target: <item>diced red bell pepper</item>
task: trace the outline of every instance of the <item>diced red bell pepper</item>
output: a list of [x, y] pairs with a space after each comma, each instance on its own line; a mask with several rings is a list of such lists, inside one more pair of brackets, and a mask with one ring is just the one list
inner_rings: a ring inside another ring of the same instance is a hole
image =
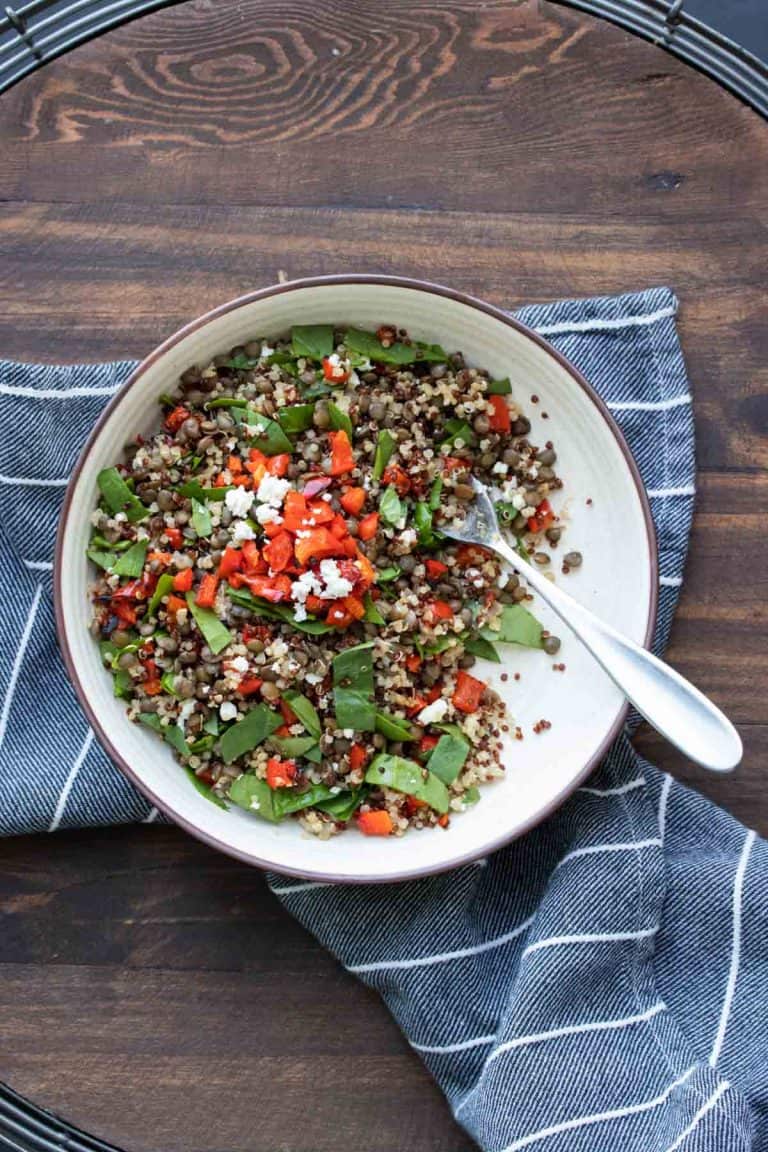
[[453, 456], [447, 456], [442, 458], [443, 470], [448, 472], [460, 469], [465, 469], [469, 466], [467, 460]]
[[277, 535], [263, 548], [262, 553], [264, 559], [273, 572], [282, 572], [292, 564], [294, 551], [293, 540], [290, 534], [286, 531], [282, 531]]
[[441, 685], [436, 684], [427, 692], [426, 701], [428, 704], [433, 702], [442, 695]]
[[350, 487], [340, 496], [340, 502], [345, 512], [352, 516], [358, 516], [360, 513], [365, 503], [366, 495], [365, 489], [361, 487]]
[[224, 551], [221, 558], [218, 570], [218, 576], [222, 579], [228, 579], [235, 572], [240, 571], [243, 564], [243, 555], [241, 551], [232, 547], [227, 547]]
[[373, 565], [364, 554], [355, 547], [356, 564], [360, 571], [360, 582], [362, 591], [372, 586], [376, 579], [376, 571]]
[[294, 545], [296, 558], [301, 567], [306, 567], [312, 559], [321, 559], [339, 555], [343, 550], [340, 546], [338, 539], [334, 536], [324, 526], [309, 530], [309, 535], [297, 538]]
[[415, 693], [410, 702], [406, 707], [407, 714], [412, 717], [418, 714], [431, 701]]
[[295, 762], [290, 760], [281, 760], [278, 758], [271, 758], [267, 761], [266, 772], [266, 776], [267, 782], [270, 788], [274, 789], [292, 786], [295, 780], [297, 773], [297, 768]]
[[297, 723], [298, 717], [286, 700], [282, 699], [279, 702], [279, 708], [284, 720], [287, 725], [291, 725]]
[[167, 614], [174, 618], [178, 611], [189, 608], [188, 607], [186, 600], [174, 595], [169, 595], [166, 607]]
[[421, 754], [428, 754], [435, 748], [439, 741], [438, 737], [433, 735], [425, 734], [419, 742], [418, 749]]
[[291, 735], [290, 726], [287, 724], [282, 724], [275, 732], [275, 736], [280, 739], [288, 739]]
[[410, 795], [406, 795], [404, 798], [404, 805], [405, 813], [409, 818], [413, 816], [420, 810], [428, 806], [426, 802]]
[[354, 743], [350, 749], [349, 756], [350, 769], [356, 771], [364, 767], [369, 757], [369, 751], [366, 746], [360, 743]]
[[210, 609], [214, 607], [219, 580], [218, 576], [213, 574], [206, 574], [202, 579], [196, 595], [196, 602], [199, 607]]
[[248, 675], [242, 678], [238, 686], [238, 690], [240, 694], [247, 697], [256, 694], [260, 689], [263, 683], [262, 679], [254, 675]]
[[555, 519], [555, 515], [548, 500], [544, 498], [535, 509], [535, 515], [528, 519], [528, 528], [531, 533], [538, 533], [544, 531], [551, 526]]
[[329, 530], [334, 537], [339, 541], [348, 535], [348, 531], [346, 523], [344, 519], [340, 514], [335, 514], [329, 525]]
[[215, 478], [213, 482], [213, 487], [219, 488], [222, 487], [227, 487], [231, 482], [223, 472], [220, 472]]
[[183, 592], [191, 591], [193, 584], [193, 569], [190, 567], [178, 572], [173, 578], [173, 587], [174, 591]]
[[440, 621], [454, 618], [454, 613], [448, 602], [439, 599], [431, 602], [427, 607], [433, 621]]
[[265, 466], [267, 473], [275, 477], [285, 477], [290, 465], [290, 455], [286, 453], [282, 453], [267, 458]]
[[305, 605], [308, 612], [314, 615], [322, 614], [328, 607], [330, 602], [314, 594], [309, 594], [306, 599]]
[[351, 615], [353, 619], [360, 620], [365, 616], [365, 606], [363, 601], [360, 597], [353, 595], [349, 595], [343, 601], [344, 609]]
[[389, 836], [393, 830], [393, 824], [389, 813], [384, 810], [368, 810], [357, 815], [357, 823], [360, 830], [366, 836]]
[[330, 476], [336, 476], [341, 475], [352, 470], [355, 464], [352, 448], [347, 432], [342, 429], [328, 433], [331, 446]]
[[411, 481], [404, 469], [397, 465], [390, 465], [385, 468], [382, 477], [382, 484], [394, 486], [398, 494], [402, 496], [406, 495], [411, 489]]
[[145, 694], [152, 696], [161, 693], [163, 690], [161, 679], [158, 677], [154, 677], [144, 681], [142, 684], [142, 688]]
[[164, 530], [164, 534], [171, 546], [176, 550], [182, 547], [184, 540], [182, 530], [176, 527], [166, 527]]
[[511, 428], [511, 422], [510, 411], [505, 398], [503, 395], [493, 395], [488, 397], [488, 401], [492, 406], [493, 410], [489, 417], [490, 427], [492, 431], [508, 434]]
[[472, 676], [463, 669], [458, 672], [456, 680], [456, 685], [452, 699], [455, 709], [468, 714], [476, 712], [480, 705], [481, 698], [486, 687], [485, 683]]
[[124, 625], [133, 626], [137, 620], [137, 615], [135, 607], [129, 602], [124, 600], [117, 600], [112, 599], [110, 603], [112, 615], [116, 616]]
[[357, 544], [354, 538], [350, 536], [346, 536], [340, 543], [341, 554], [354, 559], [358, 554]]
[[318, 526], [323, 524], [327, 524], [334, 520], [336, 515], [329, 502], [322, 500], [309, 501], [307, 512], [307, 519], [312, 520], [316, 523], [309, 526]]
[[448, 572], [448, 566], [442, 562], [432, 558], [427, 558], [425, 564], [427, 574], [430, 579], [438, 580]]
[[147, 553], [146, 560], [149, 563], [155, 562], [158, 566], [165, 567], [171, 563], [172, 557], [170, 553], [162, 551], [153, 550]]
[[242, 580], [248, 587], [254, 595], [273, 603], [280, 603], [290, 598], [292, 586], [289, 576], [281, 575], [271, 577], [260, 575], [246, 575], [240, 574]]
[[346, 609], [344, 600], [332, 601], [326, 617], [326, 622], [340, 629], [348, 627], [353, 623], [355, 617]]
[[485, 549], [481, 546], [473, 544], [461, 544], [457, 550], [457, 558], [461, 566], [469, 567], [481, 565], [492, 555], [490, 551]]
[[267, 472], [266, 464], [264, 460], [254, 461], [250, 460], [245, 464], [245, 468], [252, 478], [252, 484], [257, 489]]
[[350, 373], [349, 369], [346, 369], [339, 364], [334, 364], [329, 357], [324, 357], [322, 362], [324, 378], [334, 384], [342, 384], [348, 380]]
[[375, 536], [378, 530], [379, 516], [379, 512], [371, 512], [360, 520], [358, 526], [358, 538], [363, 541], [369, 541]]
[[422, 658], [415, 652], [413, 652], [408, 654], [405, 660], [405, 664], [408, 671], [413, 674], [417, 674], [422, 664]]
[[233, 455], [228, 455], [227, 467], [233, 476], [243, 473], [243, 462], [240, 457]]
[[186, 419], [190, 417], [190, 411], [183, 406], [179, 405], [174, 408], [165, 419], [165, 426], [170, 432], [175, 434], [179, 429]]
[[265, 566], [263, 563], [261, 555], [255, 541], [251, 540], [246, 540], [242, 542], [241, 553], [246, 570], [252, 573], [265, 571]]

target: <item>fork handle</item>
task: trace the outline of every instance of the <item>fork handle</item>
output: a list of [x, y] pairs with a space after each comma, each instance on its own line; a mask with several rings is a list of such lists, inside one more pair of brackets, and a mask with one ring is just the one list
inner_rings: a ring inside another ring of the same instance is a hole
[[525, 561], [499, 535], [492, 545], [526, 580], [556, 612], [648, 722], [693, 761], [713, 771], [724, 772], [732, 770], [741, 760], [743, 750], [741, 740], [735, 728], [723, 713], [696, 688], [668, 665], [597, 617]]

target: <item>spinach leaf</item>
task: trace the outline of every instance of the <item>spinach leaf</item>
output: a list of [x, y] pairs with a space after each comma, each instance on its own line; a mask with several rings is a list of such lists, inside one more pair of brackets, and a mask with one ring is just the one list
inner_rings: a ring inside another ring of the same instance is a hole
[[401, 568], [394, 566], [379, 570], [378, 569], [376, 576], [376, 583], [378, 584], [385, 583], [397, 580], [401, 573]]
[[117, 558], [117, 554], [113, 552], [104, 552], [93, 549], [88, 549], [86, 553], [88, 558], [97, 566], [106, 571], [110, 571], [113, 567]]
[[364, 599], [365, 613], [362, 620], [367, 623], [371, 623], [377, 625], [383, 625], [386, 623], [370, 594], [370, 592], [366, 592]]
[[396, 742], [405, 742], [414, 740], [413, 728], [408, 721], [382, 711], [377, 711], [375, 718], [375, 729], [387, 739]]
[[295, 357], [301, 357], [316, 361], [322, 361], [324, 357], [330, 356], [334, 351], [333, 325], [303, 325], [291, 327], [291, 336], [292, 352]]
[[422, 546], [427, 547], [436, 546], [440, 537], [433, 530], [432, 524], [433, 516], [429, 504], [421, 501], [416, 503], [414, 510], [414, 521], [418, 534], [419, 542]]
[[380, 482], [385, 469], [395, 449], [397, 442], [388, 429], [381, 429], [378, 434], [375, 452], [374, 463], [372, 471], [372, 479], [374, 483]]
[[382, 496], [379, 505], [379, 512], [382, 520], [395, 527], [405, 516], [407, 512], [407, 506], [401, 500], [394, 487], [388, 487]]
[[231, 644], [233, 638], [232, 634], [213, 611], [199, 606], [195, 603], [194, 593], [190, 591], [186, 595], [187, 604], [194, 619], [208, 646], [215, 655]]
[[109, 542], [100, 534], [94, 532], [90, 542], [91, 548], [99, 551], [119, 553], [128, 549], [132, 543], [130, 540], [120, 540], [116, 542]]
[[522, 540], [518, 540], [516, 546], [516, 550], [522, 559], [527, 562], [531, 564], [531, 557]]
[[336, 631], [333, 625], [328, 624], [324, 621], [310, 618], [304, 621], [297, 621], [294, 617], [292, 610], [282, 605], [270, 604], [258, 600], [245, 590], [235, 590], [228, 586], [227, 594], [232, 601], [242, 607], [250, 609], [254, 615], [264, 618], [284, 621], [299, 631], [312, 635], [320, 635]]
[[132, 694], [133, 688], [133, 681], [128, 670], [117, 668], [113, 674], [113, 693], [116, 698], [124, 698]]
[[148, 545], [147, 539], [136, 542], [116, 560], [113, 569], [114, 574], [135, 578], [141, 576], [144, 567]]
[[183, 497], [197, 500], [201, 502], [208, 501], [223, 501], [227, 493], [232, 490], [233, 485], [211, 488], [204, 488], [196, 481], [191, 481], [176, 488], [175, 491]]
[[449, 795], [445, 784], [435, 775], [429, 772], [425, 775], [420, 765], [409, 759], [380, 752], [372, 761], [365, 775], [365, 781], [370, 784], [391, 788], [423, 800], [438, 812], [443, 813], [447, 812], [449, 807]]
[[259, 704], [249, 710], [245, 717], [228, 728], [221, 737], [220, 743], [221, 755], [226, 763], [231, 763], [260, 744], [283, 724], [281, 714], [273, 711], [264, 704]]
[[499, 631], [486, 627], [479, 632], [481, 637], [492, 642], [511, 643], [530, 648], [542, 648], [542, 626], [530, 612], [521, 604], [504, 604]]
[[471, 742], [460, 726], [454, 723], [446, 722], [434, 725], [437, 729], [452, 736], [456, 739], [464, 742], [469, 746]]
[[470, 637], [464, 641], [465, 652], [490, 661], [496, 663], [501, 663], [501, 659], [493, 643], [482, 635]]
[[306, 400], [316, 400], [332, 393], [332, 389], [325, 382], [323, 378], [318, 378], [314, 383], [307, 385], [300, 383], [299, 386], [302, 397]]
[[110, 512], [115, 513], [125, 511], [128, 520], [133, 523], [143, 520], [149, 515], [149, 511], [129, 487], [116, 468], [112, 467], [100, 471], [97, 477], [97, 485]]
[[207, 721], [203, 725], [203, 731], [215, 737], [219, 736], [219, 718], [217, 712], [212, 712]]
[[363, 786], [355, 790], [341, 792], [327, 800], [316, 802], [315, 806], [321, 811], [334, 817], [336, 821], [343, 822], [348, 821], [367, 796], [369, 790]]
[[[221, 407], [242, 408], [247, 407], [248, 403], [247, 399], [243, 398], [237, 398], [231, 395], [220, 395], [204, 403], [204, 409], [209, 410], [216, 409]], [[254, 361], [247, 366], [251, 366], [256, 362]], [[236, 366], [233, 363], [229, 366]]]
[[512, 390], [509, 378], [488, 381], [486, 391], [488, 395], [505, 395], [510, 394]]
[[472, 786], [464, 792], [461, 797], [464, 809], [471, 807], [481, 799], [479, 790], [476, 786]]
[[287, 737], [283, 738], [274, 736], [270, 737], [270, 742], [284, 758], [289, 759], [306, 758], [306, 754], [312, 749], [318, 747], [316, 737], [309, 734], [308, 736]]
[[293, 452], [294, 446], [279, 423], [261, 414], [248, 412], [247, 424], [260, 430], [251, 441], [251, 446], [256, 448], [268, 456]]
[[474, 431], [467, 422], [456, 418], [451, 418], [444, 422], [444, 429], [446, 434], [440, 443], [455, 445], [457, 440], [461, 440], [464, 446], [470, 446], [475, 444], [476, 438]]
[[193, 770], [185, 766], [185, 769], [191, 782], [198, 792], [218, 807], [227, 810], [227, 806], [221, 798], [213, 792], [212, 787], [196, 776]]
[[335, 657], [332, 664], [334, 685], [334, 701], [337, 727], [359, 731], [375, 731], [376, 712], [372, 701], [374, 686], [372, 654], [373, 642], [368, 642], [344, 650]]
[[99, 649], [102, 660], [108, 662], [110, 668], [115, 657], [121, 650], [111, 640], [101, 640], [99, 643]]
[[435, 640], [424, 646], [424, 651], [429, 655], [435, 655], [440, 654], [453, 647], [460, 642], [457, 635], [454, 634], [437, 637]]
[[153, 713], [140, 713], [139, 718], [141, 723], [159, 733], [182, 757], [187, 758], [192, 754], [181, 729], [176, 724], [162, 725], [160, 717]]
[[230, 798], [235, 804], [249, 812], [273, 823], [279, 822], [280, 818], [275, 812], [273, 802], [273, 791], [266, 782], [251, 774], [243, 774], [232, 783], [229, 793]]
[[328, 786], [321, 784], [315, 784], [302, 791], [294, 787], [290, 788], [281, 788], [274, 790], [272, 798], [273, 810], [278, 819], [295, 812], [328, 800], [333, 796]]
[[192, 507], [191, 524], [198, 537], [207, 537], [211, 535], [212, 531], [212, 524], [211, 515], [205, 504], [193, 498]]
[[442, 473], [437, 473], [433, 480], [428, 501], [429, 510], [433, 512], [439, 508], [440, 500], [443, 484], [443, 478]]
[[171, 593], [173, 589], [173, 576], [168, 573], [163, 573], [159, 577], [152, 596], [148, 604], [147, 613], [148, 617], [156, 616], [163, 598]]
[[327, 407], [330, 419], [330, 425], [333, 430], [342, 430], [346, 432], [351, 444], [353, 437], [353, 428], [351, 420], [347, 413], [345, 412], [335, 404], [329, 401]]
[[164, 692], [173, 696], [179, 696], [175, 689], [176, 672], [166, 671], [161, 678], [161, 684]]
[[280, 409], [278, 413], [278, 421], [282, 429], [288, 436], [297, 434], [307, 430], [313, 426], [314, 404], [307, 403], [294, 405]]
[[447, 363], [448, 356], [439, 345], [432, 345], [415, 342], [408, 345], [398, 342], [394, 343], [388, 347], [384, 347], [374, 333], [351, 329], [344, 334], [344, 345], [351, 351], [367, 357], [373, 362], [405, 365], [421, 361], [440, 363]]
[[445, 784], [450, 784], [455, 781], [464, 765], [469, 753], [469, 747], [464, 739], [460, 739], [450, 734], [443, 734], [431, 754], [427, 762], [427, 769], [435, 775]]
[[322, 725], [318, 714], [314, 706], [307, 697], [293, 690], [286, 690], [282, 695], [306, 730], [315, 738], [319, 738], [322, 733]]

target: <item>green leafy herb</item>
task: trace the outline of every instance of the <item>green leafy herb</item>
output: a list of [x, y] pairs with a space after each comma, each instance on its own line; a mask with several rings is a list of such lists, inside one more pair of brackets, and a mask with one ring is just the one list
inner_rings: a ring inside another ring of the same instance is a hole
[[397, 442], [388, 429], [381, 429], [378, 434], [375, 452], [374, 463], [372, 471], [372, 479], [374, 483], [378, 483], [381, 479], [385, 469], [395, 449]]
[[307, 752], [314, 748], [318, 747], [317, 740], [313, 735], [305, 736], [288, 737], [282, 738], [274, 736], [270, 737], [270, 742], [285, 759], [295, 759], [306, 757]]
[[476, 436], [470, 425], [465, 421], [455, 418], [451, 418], [444, 422], [444, 429], [446, 434], [440, 443], [455, 445], [457, 440], [461, 440], [464, 446], [473, 445], [476, 441]]
[[278, 417], [279, 424], [287, 436], [298, 434], [312, 427], [314, 411], [314, 404], [306, 403], [286, 407], [279, 410]]
[[[197, 776], [192, 769], [186, 767], [187, 774], [191, 782], [198, 792], [208, 800], [220, 808], [227, 810], [227, 805], [222, 799], [213, 792], [212, 788]], [[196, 748], [196, 744], [193, 748]]]
[[185, 498], [194, 499], [200, 502], [211, 501], [223, 501], [227, 493], [233, 489], [232, 485], [213, 488], [204, 488], [196, 481], [191, 481], [180, 486], [176, 490], [177, 493]]
[[370, 592], [366, 592], [364, 599], [365, 613], [363, 617], [364, 622], [381, 626], [386, 623], [370, 594]]
[[163, 598], [171, 593], [173, 589], [173, 576], [168, 573], [163, 573], [159, 577], [152, 596], [148, 604], [147, 613], [148, 617], [156, 616]]
[[280, 818], [275, 812], [273, 802], [273, 791], [266, 782], [251, 774], [244, 774], [237, 778], [230, 787], [229, 796], [233, 803], [269, 822], [278, 823]]
[[512, 390], [509, 378], [488, 381], [486, 391], [488, 395], [505, 395], [510, 394]]
[[220, 395], [204, 403], [205, 409], [210, 410], [223, 407], [240, 408], [246, 408], [248, 405], [248, 400], [244, 398], [236, 398], [230, 395]]
[[377, 584], [387, 583], [397, 580], [400, 575], [402, 570], [398, 567], [393, 566], [379, 570], [376, 575], [376, 580]]
[[433, 529], [433, 513], [428, 503], [420, 501], [414, 507], [414, 523], [418, 533], [419, 543], [424, 547], [434, 547], [442, 538], [441, 534], [436, 533]]
[[372, 653], [373, 643], [367, 642], [344, 650], [333, 659], [334, 700], [337, 728], [361, 731], [375, 731], [376, 712], [372, 701], [374, 686]]
[[526, 608], [519, 604], [504, 604], [499, 631], [484, 627], [480, 633], [481, 637], [492, 642], [511, 643], [530, 648], [542, 648], [542, 626]]
[[338, 822], [348, 821], [367, 796], [369, 789], [362, 786], [356, 790], [341, 792], [331, 798], [316, 803], [316, 807], [321, 811], [334, 817]]
[[394, 487], [388, 487], [382, 495], [379, 505], [379, 512], [382, 520], [391, 525], [396, 526], [405, 516], [407, 512], [407, 506], [401, 500]]
[[464, 647], [466, 652], [477, 657], [485, 659], [495, 663], [501, 663], [501, 659], [493, 643], [485, 637], [480, 635], [467, 638], [464, 642]]
[[405, 742], [414, 740], [414, 733], [413, 728], [408, 721], [377, 709], [375, 717], [375, 729], [387, 739], [396, 742]]
[[113, 682], [113, 693], [116, 698], [124, 698], [132, 694], [133, 688], [133, 681], [128, 670], [118, 668], [114, 671]]
[[321, 620], [308, 618], [304, 621], [298, 621], [294, 618], [293, 611], [286, 606], [266, 603], [257, 599], [249, 592], [243, 589], [237, 590], [227, 587], [227, 594], [232, 601], [242, 607], [248, 608], [254, 615], [269, 619], [284, 621], [299, 631], [312, 635], [320, 635], [335, 631], [334, 626]]
[[187, 758], [191, 755], [191, 751], [186, 741], [182, 729], [175, 724], [170, 724], [166, 726], [161, 723], [160, 717], [153, 713], [139, 713], [140, 722], [158, 732], [182, 757]]
[[439, 730], [452, 736], [456, 739], [463, 741], [469, 746], [471, 742], [460, 726], [454, 723], [446, 722], [433, 725]]
[[191, 524], [198, 537], [207, 537], [211, 535], [213, 529], [212, 524], [211, 515], [206, 505], [193, 498], [192, 503], [192, 509]]
[[100, 534], [94, 532], [90, 544], [93, 549], [101, 551], [118, 553], [127, 550], [133, 543], [129, 540], [120, 540], [116, 542], [111, 542], [107, 540]]
[[124, 511], [129, 521], [133, 523], [143, 520], [149, 515], [149, 511], [129, 487], [116, 468], [112, 467], [100, 471], [97, 477], [97, 484], [106, 505], [113, 514]]
[[447, 362], [448, 356], [440, 346], [414, 342], [410, 344], [396, 342], [385, 348], [375, 334], [355, 329], [351, 329], [344, 334], [344, 343], [347, 349], [378, 363], [409, 364], [421, 361], [440, 363]]
[[247, 424], [260, 430], [250, 444], [268, 456], [272, 456], [293, 451], [293, 445], [283, 429], [280, 423], [263, 415], [249, 412], [247, 416]]
[[141, 576], [144, 566], [148, 545], [147, 539], [136, 542], [116, 560], [113, 569], [114, 574], [135, 578]]
[[401, 757], [381, 752], [372, 761], [365, 775], [365, 781], [370, 784], [389, 788], [414, 796], [423, 801], [440, 813], [447, 813], [449, 806], [449, 795], [446, 786], [437, 776], [430, 772], [425, 775], [421, 766], [414, 761]]
[[171, 671], [166, 671], [161, 678], [161, 684], [164, 692], [170, 695], [179, 696], [175, 689], [176, 674]]
[[431, 754], [427, 762], [427, 766], [430, 772], [437, 776], [444, 784], [449, 785], [456, 780], [469, 754], [469, 747], [465, 739], [459, 739], [450, 734], [443, 734]]
[[333, 794], [328, 786], [321, 784], [315, 784], [302, 791], [294, 787], [277, 789], [273, 791], [273, 810], [278, 819], [295, 812], [330, 800]]
[[208, 734], [212, 735], [216, 738], [219, 734], [219, 718], [217, 712], [212, 712], [209, 718], [203, 725], [203, 731]]
[[471, 786], [466, 792], [462, 794], [461, 799], [465, 809], [472, 806], [478, 802], [481, 798], [479, 789], [475, 786]]
[[460, 642], [459, 637], [454, 634], [437, 637], [435, 640], [424, 646], [425, 652], [430, 655], [440, 654], [453, 647]]
[[221, 755], [226, 763], [232, 762], [259, 745], [277, 729], [283, 722], [281, 715], [273, 711], [264, 704], [259, 704], [249, 710], [244, 718], [230, 726], [223, 734], [220, 741]]
[[314, 706], [307, 697], [293, 690], [287, 690], [283, 693], [283, 697], [307, 731], [316, 738], [319, 738], [322, 732], [322, 724]]
[[443, 483], [443, 478], [442, 473], [437, 473], [433, 480], [428, 501], [429, 508], [432, 512], [436, 511], [439, 507]]
[[331, 394], [332, 390], [321, 376], [314, 383], [307, 385], [300, 382], [299, 386], [302, 396], [304, 399], [313, 401]]
[[187, 604], [194, 619], [208, 646], [215, 655], [231, 644], [233, 638], [232, 634], [213, 611], [199, 606], [195, 603], [194, 593], [190, 591], [186, 595]]
[[520, 556], [523, 560], [529, 563], [531, 562], [531, 557], [522, 540], [518, 540], [516, 546], [516, 550]]
[[296, 357], [301, 357], [316, 361], [322, 361], [324, 357], [330, 356], [334, 351], [333, 325], [303, 325], [292, 327], [291, 334], [292, 353]]
[[343, 411], [335, 404], [329, 401], [327, 405], [330, 421], [330, 425], [333, 430], [342, 430], [346, 432], [351, 442], [353, 437], [353, 428], [351, 420], [347, 413]]
[[117, 554], [113, 552], [105, 552], [93, 549], [88, 549], [86, 555], [96, 566], [101, 568], [106, 571], [110, 571], [113, 567], [117, 558]]

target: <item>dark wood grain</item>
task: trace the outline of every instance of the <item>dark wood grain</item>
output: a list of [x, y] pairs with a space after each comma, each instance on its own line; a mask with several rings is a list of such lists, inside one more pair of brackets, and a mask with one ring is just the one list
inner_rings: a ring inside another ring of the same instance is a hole
[[[765, 123], [724, 91], [655, 48], [605, 24], [544, 2], [445, 0], [198, 0], [166, 9], [81, 48], [14, 87], [0, 106], [0, 348], [5, 357], [53, 361], [140, 356], [185, 321], [229, 297], [283, 277], [366, 269], [435, 278], [509, 307], [525, 302], [670, 284], [681, 299], [680, 331], [696, 397], [699, 490], [688, 572], [668, 654], [725, 708], [740, 725], [747, 755], [738, 775], [717, 779], [696, 770], [647, 730], [637, 738], [643, 754], [768, 834], [763, 764], [768, 756], [768, 547], [764, 524], [768, 497], [768, 313], [766, 309], [768, 133]], [[0, 1078], [133, 1152], [145, 1149], [280, 1152], [419, 1149], [468, 1152], [469, 1143], [382, 1006], [281, 910], [258, 874], [213, 853], [173, 829], [141, 828], [9, 841], [0, 846]]]

